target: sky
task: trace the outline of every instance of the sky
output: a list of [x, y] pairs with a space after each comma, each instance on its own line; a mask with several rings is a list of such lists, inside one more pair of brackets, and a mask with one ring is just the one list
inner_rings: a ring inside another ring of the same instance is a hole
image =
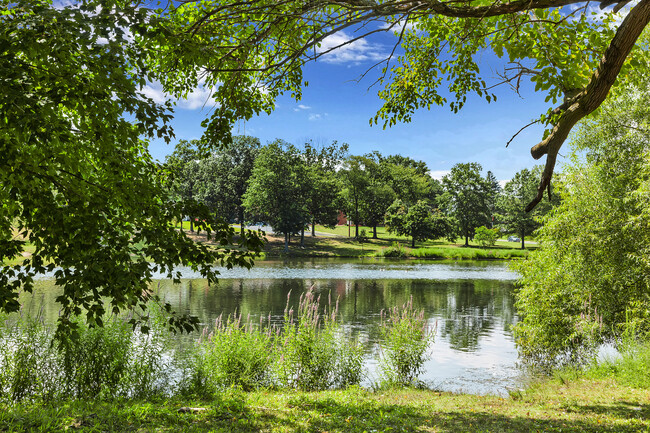
[[[296, 102], [287, 95], [279, 98], [273, 113], [256, 117], [246, 122], [239, 122], [233, 133], [257, 136], [264, 145], [279, 138], [296, 145], [312, 140], [317, 144], [328, 144], [334, 141], [348, 144], [350, 154], [360, 155], [376, 150], [385, 155], [399, 154], [426, 162], [434, 178], [442, 178], [456, 163], [477, 162], [483, 166], [483, 175], [490, 169], [500, 181], [509, 180], [521, 169], [544, 163], [544, 159], [536, 162], [530, 155], [530, 148], [541, 140], [544, 128], [537, 126], [526, 128], [506, 149], [506, 144], [516, 132], [548, 109], [543, 94], [534, 92], [531, 84], [524, 85], [520, 96], [507, 86], [496, 87], [497, 101], [491, 103], [472, 95], [462, 110], [455, 114], [446, 106], [418, 110], [413, 116], [411, 122], [384, 129], [381, 124], [370, 126], [369, 120], [376, 114], [382, 103], [377, 94], [381, 87], [371, 86], [381, 70], [374, 70], [359, 82], [361, 75], [390, 52], [396, 39], [391, 33], [377, 35], [368, 40], [360, 40], [330, 53], [307, 65], [304, 70], [304, 79], [310, 83], [304, 90], [302, 100]], [[173, 151], [173, 145], [181, 139], [189, 140], [200, 138], [202, 134], [201, 121], [209, 115], [209, 109], [212, 105], [209, 89], [200, 88], [185, 100], [177, 102], [173, 127], [177, 138], [168, 145], [160, 141], [152, 142], [150, 150], [153, 157], [160, 160]], [[498, 81], [497, 72], [501, 72], [505, 63], [491, 54], [485, 53], [479, 59], [482, 77], [489, 83]], [[145, 91], [151, 98], [162, 100], [163, 96], [159, 86], [152, 84]], [[323, 45], [338, 43], [351, 36], [346, 33], [338, 33]]]

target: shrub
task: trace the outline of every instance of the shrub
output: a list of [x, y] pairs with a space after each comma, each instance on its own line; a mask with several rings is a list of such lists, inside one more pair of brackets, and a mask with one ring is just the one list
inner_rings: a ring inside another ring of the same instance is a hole
[[331, 310], [331, 300], [320, 314], [319, 309], [320, 297], [316, 298], [311, 289], [301, 295], [296, 318], [292, 309], [287, 302], [284, 321], [284, 332], [279, 347], [280, 351], [277, 368], [278, 379], [281, 386], [306, 390], [313, 390], [326, 389], [334, 385], [337, 364], [336, 317], [338, 313], [338, 304]]
[[500, 232], [496, 229], [489, 229], [484, 226], [475, 228], [475, 233], [474, 240], [479, 243], [483, 247], [489, 247], [494, 246], [497, 240]]
[[241, 314], [236, 314], [223, 321], [222, 316], [216, 319], [214, 330], [210, 334], [205, 333], [198, 344], [197, 360], [194, 383], [203, 389], [200, 393], [212, 394], [225, 388], [234, 387], [247, 391], [271, 385], [271, 367], [274, 355], [272, 335], [274, 327], [269, 326], [263, 327], [263, 319], [257, 327], [252, 323], [249, 316], [243, 323]]
[[389, 247], [381, 250], [380, 255], [384, 257], [403, 258], [407, 257], [406, 250], [396, 241]]
[[425, 361], [429, 358], [428, 349], [433, 340], [434, 329], [430, 328], [425, 318], [423, 310], [413, 310], [412, 298], [400, 308], [394, 307], [386, 312], [382, 310], [381, 314], [380, 331], [381, 339], [380, 346], [382, 353], [379, 366], [384, 384], [391, 385], [414, 385]]

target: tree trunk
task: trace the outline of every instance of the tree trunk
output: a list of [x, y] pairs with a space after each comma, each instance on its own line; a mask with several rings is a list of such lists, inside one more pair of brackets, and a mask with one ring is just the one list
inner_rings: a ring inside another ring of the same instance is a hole
[[288, 244], [289, 246], [289, 234], [287, 233], [285, 233], [285, 242], [284, 251], [287, 252], [289, 251]]
[[467, 246], [468, 248], [469, 244], [469, 237], [467, 234], [465, 237], [465, 246]]
[[357, 238], [358, 240], [359, 234], [359, 223], [355, 221], [355, 238]]
[[411, 248], [415, 248], [415, 239], [412, 235], [412, 239]]
[[244, 237], [245, 224], [244, 221], [244, 211], [243, 207], [240, 207], [239, 212], [240, 232], [241, 239], [245, 238]]
[[192, 217], [190, 217], [190, 232], [193, 233], [194, 233], [194, 228], [193, 223], [194, 221]]
[[521, 238], [521, 248], [522, 250], [525, 249], [525, 245], [524, 241], [525, 237], [523, 232], [522, 231]]
[[373, 227], [373, 239], [378, 239], [377, 232], [377, 227], [375, 224]]
[[315, 221], [316, 220], [312, 219], [311, 226], [311, 236], [313, 237], [317, 236], [315, 234]]
[[300, 247], [303, 248], [304, 248], [304, 231], [305, 233], [304, 226], [301, 230], [300, 243]]

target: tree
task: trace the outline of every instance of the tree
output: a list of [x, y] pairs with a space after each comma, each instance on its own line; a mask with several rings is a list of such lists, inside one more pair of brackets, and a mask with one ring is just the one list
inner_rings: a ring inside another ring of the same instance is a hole
[[424, 241], [430, 239], [447, 238], [455, 236], [453, 224], [450, 219], [438, 211], [433, 211], [426, 202], [420, 200], [415, 204], [408, 207], [398, 199], [389, 208], [386, 214], [385, 219], [389, 232], [404, 236], [410, 236], [412, 240], [411, 247], [415, 248], [416, 241]]
[[628, 94], [607, 103], [597, 118], [581, 127], [573, 143], [572, 165], [565, 167], [558, 190], [562, 202], [546, 216], [538, 236], [539, 248], [530, 254], [526, 264], [516, 267], [521, 275], [521, 286], [516, 295], [516, 303], [523, 320], [514, 328], [522, 355], [546, 367], [588, 359], [602, 341], [619, 341], [623, 334], [633, 337], [645, 337], [650, 331], [650, 262], [647, 255], [650, 250], [650, 226], [648, 217], [650, 166], [648, 159], [650, 136], [650, 92], [645, 88], [631, 90]]
[[306, 165], [307, 173], [307, 191], [306, 204], [310, 217], [312, 236], [315, 236], [315, 225], [320, 224], [332, 228], [337, 224], [339, 212], [341, 208], [339, 199], [340, 187], [339, 179], [336, 175], [336, 169], [347, 151], [349, 145], [345, 144], [339, 146], [335, 141], [331, 145], [322, 147], [318, 149], [311, 143], [305, 143], [302, 156]]
[[248, 181], [251, 176], [255, 160], [260, 148], [259, 139], [249, 136], [235, 136], [232, 143], [215, 151], [207, 158], [200, 161], [199, 166], [199, 175], [200, 181], [198, 187], [197, 199], [204, 203], [220, 217], [230, 221], [237, 220], [240, 225], [240, 235], [244, 237], [245, 225], [245, 209], [243, 205], [243, 198], [248, 187]]
[[530, 203], [537, 193], [536, 189], [539, 177], [542, 170], [542, 166], [536, 166], [532, 170], [524, 169], [520, 170], [505, 186], [501, 195], [497, 203], [498, 211], [498, 217], [500, 224], [506, 231], [517, 233], [521, 240], [521, 248], [525, 249], [525, 237], [541, 226], [541, 217], [549, 211], [552, 204], [557, 204], [557, 199], [554, 195], [552, 201], [542, 203], [530, 212], [524, 211], [526, 203]]
[[395, 192], [398, 198], [408, 205], [413, 205], [418, 201], [427, 198], [430, 194], [430, 190], [431, 186], [428, 174], [420, 174], [420, 170], [409, 166], [399, 165], [385, 162], [381, 164], [385, 174], [386, 181]]
[[371, 180], [368, 174], [365, 170], [365, 164], [368, 162], [366, 157], [352, 155], [345, 159], [342, 168], [339, 172], [343, 185], [342, 195], [345, 202], [345, 211], [349, 219], [351, 218], [355, 225], [355, 237], [359, 238], [359, 227], [364, 197], [367, 193]]
[[488, 171], [485, 179], [487, 190], [487, 204], [489, 215], [488, 215], [490, 220], [489, 224], [490, 228], [494, 227], [495, 220], [497, 207], [497, 202], [500, 196], [502, 189], [498, 181], [492, 172]]
[[[302, 94], [304, 64], [326, 54], [336, 47], [321, 47], [327, 37], [349, 28], [357, 31], [352, 39], [342, 38], [344, 45], [380, 31], [394, 31], [405, 52], [395, 59], [391, 51], [379, 80], [386, 87], [378, 94], [385, 102], [373, 121], [388, 126], [401, 122], [409, 122], [417, 109], [446, 104], [455, 111], [462, 108], [470, 93], [490, 101], [496, 99], [491, 90], [497, 84], [509, 84], [518, 92], [522, 78], [530, 77], [537, 90], [545, 91], [551, 107], [537, 120], [547, 127], [543, 139], [530, 150], [535, 159], [547, 156], [537, 195], [529, 207], [538, 204], [550, 182], [559, 150], [576, 123], [596, 110], [606, 98], [617, 81], [643, 81], [648, 65], [648, 45], [638, 39], [650, 20], [650, 0], [640, 0], [621, 21], [615, 13], [629, 2], [602, 0], [601, 8], [606, 9], [601, 18], [590, 16], [589, 4], [579, 0], [517, 0], [510, 2], [475, 0], [458, 5], [425, 0], [326, 0], [318, 2], [212, 1], [183, 3], [164, 11], [162, 29], [154, 29], [142, 43], [155, 49], [156, 56], [151, 66], [168, 90], [183, 93], [197, 83], [199, 75], [216, 88], [215, 97], [220, 104], [210, 119], [206, 120], [208, 136], [228, 135], [234, 120], [273, 110], [275, 97], [288, 90], [298, 100]], [[476, 60], [488, 49], [509, 61], [497, 83], [485, 83]], [[369, 24], [384, 20], [384, 25], [373, 26]]]
[[243, 201], [245, 208], [251, 213], [262, 216], [266, 219], [276, 233], [284, 233], [285, 241], [285, 251], [288, 251], [289, 239], [291, 235], [301, 232], [309, 221], [310, 217], [305, 204], [306, 188], [306, 168], [299, 151], [293, 146], [281, 140], [277, 140], [261, 149], [256, 159], [248, 188]]
[[[101, 326], [105, 312], [133, 311], [132, 323], [147, 332], [145, 309], [148, 301], [162, 302], [148, 290], [156, 271], [178, 281], [178, 266], [189, 266], [214, 283], [218, 275], [212, 264], [252, 266], [252, 251], [261, 247], [258, 237], [245, 238], [241, 249], [231, 249], [232, 229], [209, 219], [206, 209], [192, 202], [170, 202], [165, 184], [169, 174], [151, 159], [146, 141], [155, 137], [172, 138], [168, 124], [171, 106], [157, 104], [141, 92], [149, 73], [144, 61], [149, 56], [130, 38], [158, 19], [146, 10], [130, 4], [90, 1], [66, 7], [54, 7], [49, 1], [1, 1], [0, 12], [0, 150], [0, 260], [24, 257], [19, 265], [0, 268], [0, 311], [12, 312], [20, 309], [19, 291], [32, 292], [34, 278], [50, 271], [61, 290], [57, 337], [62, 341], [75, 334], [74, 317], [83, 315], [90, 326]], [[215, 248], [193, 241], [173, 227], [171, 221], [189, 213], [205, 220], [198, 227], [224, 248]], [[195, 328], [199, 319], [172, 313], [168, 303], [162, 306], [169, 311], [168, 326], [182, 330]], [[27, 242], [33, 246], [33, 253], [23, 255]]]
[[457, 220], [461, 234], [465, 239], [465, 246], [469, 246], [469, 239], [473, 238], [475, 229], [480, 226], [489, 224], [488, 191], [486, 184], [480, 173], [481, 165], [477, 163], [459, 163], [452, 167], [451, 172], [442, 179], [445, 190], [444, 196], [445, 208]]
[[475, 234], [474, 239], [483, 247], [489, 247], [494, 246], [498, 238], [499, 233], [497, 229], [491, 229], [484, 226], [480, 226], [475, 229]]
[[[190, 202], [197, 199], [199, 188], [201, 183], [199, 159], [200, 155], [197, 149], [198, 145], [198, 140], [187, 141], [181, 139], [176, 146], [174, 152], [166, 157], [166, 164], [172, 174], [168, 186], [173, 199], [179, 202]], [[194, 233], [194, 216], [189, 214], [190, 226], [190, 232]], [[183, 229], [181, 221], [181, 231]]]

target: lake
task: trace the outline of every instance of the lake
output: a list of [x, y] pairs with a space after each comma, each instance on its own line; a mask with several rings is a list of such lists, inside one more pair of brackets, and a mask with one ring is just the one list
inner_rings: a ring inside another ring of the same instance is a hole
[[[462, 262], [394, 261], [383, 259], [301, 259], [284, 261], [259, 261], [252, 270], [241, 269], [223, 270], [219, 284], [211, 286], [187, 269], [183, 270], [183, 281], [176, 285], [162, 279], [154, 282], [155, 290], [178, 310], [199, 316], [204, 326], [210, 326], [218, 316], [240, 312], [256, 321], [261, 316], [271, 316], [273, 322], [281, 323], [287, 302], [297, 307], [299, 295], [311, 287], [324, 299], [338, 299], [341, 319], [346, 331], [359, 335], [368, 356], [366, 385], [377, 379], [375, 362], [370, 359], [376, 349], [379, 318], [382, 309], [402, 305], [412, 298], [416, 308], [424, 310], [430, 325], [436, 327], [435, 338], [422, 380], [432, 388], [448, 391], [481, 394], [507, 394], [508, 390], [520, 387], [523, 377], [517, 366], [517, 352], [510, 329], [518, 320], [514, 307], [513, 290], [516, 276], [504, 262]], [[52, 280], [44, 279], [38, 282], [40, 289], [33, 298], [46, 297], [44, 304], [46, 317], [56, 317], [57, 307], [50, 299]]]

